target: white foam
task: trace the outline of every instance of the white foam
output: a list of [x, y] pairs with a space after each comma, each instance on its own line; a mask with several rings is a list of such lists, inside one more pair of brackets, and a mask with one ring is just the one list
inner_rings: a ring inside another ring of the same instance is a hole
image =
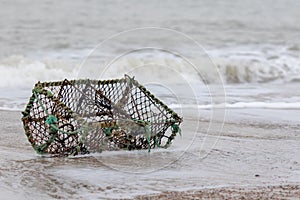
[[184, 109], [188, 108], [193, 109], [193, 108], [204, 109], [222, 109], [230, 108], [234, 109], [243, 108], [258, 108], [277, 109], [300, 109], [300, 102], [238, 102], [236, 103], [229, 103], [213, 105], [207, 105], [187, 104], [171, 104], [169, 107], [173, 109], [179, 109], [183, 108]]
[[[258, 46], [235, 47], [219, 49], [208, 51], [208, 55], [212, 58], [213, 64], [206, 58], [194, 58], [189, 60], [189, 63], [179, 57], [165, 53], [150, 55], [136, 55], [120, 59], [114, 62], [105, 72], [107, 78], [115, 78], [122, 77], [124, 73], [135, 75], [140, 80], [145, 80], [157, 77], [157, 79], [172, 82], [178, 81], [178, 77], [185, 80], [192, 81], [201, 81], [205, 80], [206, 83], [222, 83], [216, 68], [218, 69], [225, 83], [249, 83], [274, 82], [296, 82], [300, 81], [300, 62], [299, 55], [291, 53], [288, 48], [276, 46], [268, 47]], [[79, 69], [80, 62], [76, 61], [76, 66], [70, 61], [52, 58], [48, 59], [34, 59], [22, 56], [13, 55], [4, 59], [0, 60], [0, 87], [31, 88], [38, 81], [46, 81], [61, 80], [66, 78], [71, 79], [75, 79], [81, 76]], [[109, 60], [102, 65], [98, 65], [100, 61], [96, 60], [93, 66], [84, 66], [80, 69], [86, 70], [87, 75], [86, 78], [98, 78], [105, 66], [109, 64]], [[191, 64], [196, 65], [197, 69], [196, 71]]]
[[[211, 104], [206, 105], [186, 104], [171, 104], [169, 107], [173, 109], [191, 109], [195, 108], [200, 109], [224, 109], [228, 108], [232, 109], [247, 108], [255, 108], [276, 109], [300, 109], [300, 102], [274, 102], [270, 103], [266, 102], [238, 102], [236, 103], [229, 103], [213, 105]], [[12, 106], [13, 105], [8, 105], [0, 106], [0, 110], [13, 111], [22, 111], [24, 110], [24, 106], [25, 105], [21, 104], [20, 105], [16, 105]]]
[[230, 83], [257, 83], [274, 82], [272, 81], [281, 82], [295, 82], [299, 81], [300, 67], [299, 54], [296, 54], [287, 47], [282, 46], [260, 45], [250, 45], [248, 46], [238, 46], [227, 48], [218, 49], [209, 51], [208, 52], [214, 62], [220, 70], [224, 78], [225, 82]]
[[0, 61], [0, 72], [1, 70], [0, 79], [0, 88], [11, 88], [15, 89], [22, 88], [31, 88], [36, 82], [40, 81], [61, 80], [65, 78], [74, 78], [75, 72], [75, 68], [69, 63], [64, 62], [60, 60], [35, 60], [27, 58], [23, 56], [11, 56], [7, 58]]
[[1, 105], [0, 110], [7, 111], [20, 111], [20, 112], [24, 110], [24, 108], [20, 107], [14, 107], [2, 106]]
[[[219, 70], [225, 83], [247, 83], [274, 82], [278, 83], [287, 82], [295, 85], [300, 79], [300, 65], [299, 56], [290, 51], [288, 48], [275, 46], [244, 46], [242, 47], [234, 47], [208, 51], [208, 53]], [[23, 110], [26, 102], [31, 94], [31, 90], [36, 82], [52, 81], [57, 80], [81, 78], [79, 72], [87, 67], [87, 78], [100, 78], [94, 74], [100, 75], [101, 65], [95, 67], [83, 66], [81, 68], [78, 62], [75, 67], [72, 61], [61, 60], [53, 58], [47, 59], [30, 58], [23, 56], [14, 55], [0, 60], [0, 109], [9, 110]], [[220, 83], [220, 79], [219, 75], [212, 64], [206, 58], [199, 58], [189, 61], [192, 63], [197, 63], [197, 71], [187, 62], [181, 58], [175, 55], [162, 54], [157, 56], [151, 52], [145, 55], [145, 51], [143, 55], [136, 55], [120, 59], [112, 64], [106, 72], [105, 78], [122, 78], [124, 73], [135, 76], [138, 81], [143, 84], [155, 81], [161, 84], [179, 84], [195, 83], [197, 88], [203, 87], [205, 83]], [[297, 99], [292, 103], [285, 103], [286, 98], [279, 94], [277, 99], [274, 100], [275, 103], [263, 101], [253, 98], [249, 104], [245, 99], [236, 99], [236, 95], [240, 95], [242, 90], [237, 90], [234, 101], [240, 102], [224, 105], [228, 108], [284, 108], [299, 109]], [[208, 109], [222, 105], [214, 106], [203, 103], [197, 107], [203, 109]], [[248, 89], [243, 91], [249, 93]]]

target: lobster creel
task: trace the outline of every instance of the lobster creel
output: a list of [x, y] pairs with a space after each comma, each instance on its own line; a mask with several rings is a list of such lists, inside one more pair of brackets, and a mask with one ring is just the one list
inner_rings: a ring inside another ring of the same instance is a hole
[[125, 75], [123, 79], [105, 80], [66, 80], [58, 82], [38, 82], [32, 91], [32, 95], [30, 98], [22, 117], [24, 128], [29, 141], [38, 154], [62, 155], [71, 155], [84, 154], [92, 152], [100, 152], [106, 150], [126, 150], [151, 149], [157, 147], [167, 148], [180, 130], [179, 126], [182, 121], [181, 117], [153, 95], [143, 86], [129, 76]]

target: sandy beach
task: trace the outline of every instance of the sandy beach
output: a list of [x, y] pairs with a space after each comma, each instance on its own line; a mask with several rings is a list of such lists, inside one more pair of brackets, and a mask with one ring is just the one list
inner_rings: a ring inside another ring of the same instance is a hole
[[[0, 116], [1, 128], [1, 166], [0, 171], [1, 177], [0, 194], [1, 198], [20, 199], [28, 198], [51, 199], [80, 199], [84, 198], [101, 199], [248, 199], [300, 199], [300, 166], [298, 125], [288, 125], [273, 119], [267, 123], [260, 120], [253, 121], [248, 124], [233, 118], [243, 113], [243, 109], [235, 109], [227, 111], [230, 120], [225, 125], [221, 136], [198, 134], [192, 145], [185, 149], [194, 135], [189, 133], [187, 127], [183, 126], [184, 135], [176, 140], [170, 149], [164, 150], [154, 150], [149, 154], [145, 151], [133, 151], [107, 152], [80, 157], [58, 158], [44, 158], [37, 155], [29, 144], [22, 128], [20, 112], [2, 111]], [[259, 112], [253, 110], [253, 113], [260, 113], [252, 119], [258, 119], [264, 115], [284, 112], [264, 109]], [[206, 127], [209, 120], [202, 119], [200, 127]], [[199, 143], [205, 138], [206, 142], [203, 147], [199, 149]], [[17, 195], [12, 191], [18, 191]]]

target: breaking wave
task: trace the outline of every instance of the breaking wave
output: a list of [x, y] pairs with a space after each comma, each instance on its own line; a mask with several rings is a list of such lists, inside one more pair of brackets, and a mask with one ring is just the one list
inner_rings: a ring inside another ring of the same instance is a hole
[[[177, 57], [163, 57], [151, 59], [134, 57], [124, 58], [113, 64], [107, 72], [111, 78], [122, 77], [124, 73], [132, 71], [135, 67], [146, 66], [144, 70], [136, 70], [134, 75], [141, 79], [149, 77], [149, 75], [156, 76], [163, 80], [168, 79], [172, 80], [172, 76], [167, 75], [169, 70], [173, 69], [183, 77], [190, 80], [198, 80], [202, 78], [206, 83], [220, 83], [219, 75], [214, 68], [218, 69], [224, 83], [232, 84], [233, 83], [256, 83], [279, 82], [300, 82], [300, 58], [286, 53], [281, 55], [274, 56], [260, 56], [248, 53], [237, 53], [224, 55], [212, 51], [207, 53], [209, 54], [214, 65], [207, 63], [207, 59], [198, 58], [190, 61], [192, 64], [196, 63], [199, 73], [192, 69], [190, 64]], [[37, 81], [46, 81], [61, 80], [66, 78], [71, 79], [75, 79], [79, 77], [78, 72], [80, 68], [80, 63], [75, 63], [71, 61], [58, 60], [54, 59], [33, 59], [22, 56], [11, 56], [0, 61], [0, 88], [32, 88]], [[97, 67], [90, 68], [90, 74], [98, 73], [102, 70]]]
[[47, 60], [49, 59], [41, 60], [36, 60], [17, 55], [13, 55], [0, 61], [0, 88], [15, 88], [13, 89], [21, 88], [32, 88], [35, 83], [41, 81], [60, 80], [66, 78], [73, 78], [75, 75], [75, 68], [69, 63], [59, 60]]
[[[225, 84], [274, 83], [285, 83], [298, 84], [300, 81], [300, 67], [299, 50], [296, 48], [277, 48], [276, 52], [272, 46], [264, 49], [255, 50], [248, 47], [247, 49], [239, 48], [233, 49], [223, 49], [208, 51], [211, 60], [198, 58], [190, 61], [198, 67], [198, 71], [194, 70], [189, 63], [173, 55], [137, 55], [120, 59], [113, 63], [104, 63], [104, 66], [109, 65], [110, 67], [105, 71], [107, 75], [102, 78], [121, 78], [125, 73], [136, 77], [137, 80], [143, 84], [151, 82], [154, 78], [161, 83], [183, 84], [181, 80], [195, 81], [197, 87], [202, 88], [203, 83], [214, 84], [222, 83], [220, 76]], [[31, 58], [19, 55], [13, 55], [0, 60], [0, 109], [9, 110], [22, 110], [25, 106], [29, 96], [31, 95], [31, 90], [36, 82], [53, 81], [66, 79], [91, 78], [99, 78], [99, 71], [103, 71], [96, 59], [95, 66], [89, 67], [71, 59], [57, 59], [54, 57], [46, 59]], [[225, 105], [229, 108], [246, 107], [287, 108], [299, 108], [299, 104], [283, 103], [273, 104], [263, 103], [243, 104], [244, 100], [240, 100], [241, 103]], [[82, 69], [94, 76], [81, 77], [79, 73]], [[208, 109], [212, 107], [203, 103], [208, 99], [205, 99], [199, 108]], [[202, 84], [198, 84], [200, 80]], [[98, 74], [98, 76], [93, 75]]]

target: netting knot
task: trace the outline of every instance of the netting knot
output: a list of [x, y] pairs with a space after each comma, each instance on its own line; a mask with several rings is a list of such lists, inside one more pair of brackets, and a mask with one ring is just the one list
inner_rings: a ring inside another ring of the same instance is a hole
[[46, 120], [46, 125], [47, 123], [50, 127], [50, 132], [52, 133], [56, 133], [57, 131], [56, 122], [57, 124], [58, 120], [54, 115], [49, 115]]
[[54, 115], [49, 115], [46, 120], [46, 124], [50, 125], [53, 124], [57, 123], [58, 120], [57, 119]]
[[34, 93], [38, 93], [39, 94], [43, 92], [43, 88], [39, 85], [35, 86], [35, 88], [31, 91]]
[[171, 125], [172, 131], [174, 133], [179, 133], [179, 135], [181, 135], [181, 131], [180, 127], [176, 124], [172, 124], [174, 125]]

